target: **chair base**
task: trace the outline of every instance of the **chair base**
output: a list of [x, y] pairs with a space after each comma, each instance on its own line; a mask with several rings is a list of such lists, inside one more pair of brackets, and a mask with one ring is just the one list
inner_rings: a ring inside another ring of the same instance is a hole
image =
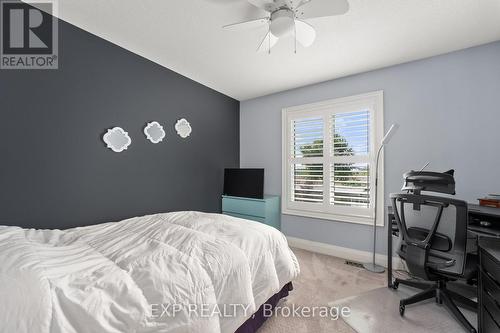
[[397, 289], [400, 283], [401, 284], [405, 285], [424, 290], [408, 298], [400, 300], [399, 312], [402, 317], [404, 314], [406, 305], [414, 304], [429, 299], [434, 298], [438, 304], [442, 304], [452, 313], [455, 318], [468, 332], [477, 333], [476, 329], [471, 325], [459, 309], [455, 303], [455, 301], [465, 308], [477, 312], [478, 307], [478, 303], [453, 291], [452, 291], [447, 288], [445, 280], [440, 280], [433, 283], [428, 283], [398, 279], [394, 279], [393, 288]]

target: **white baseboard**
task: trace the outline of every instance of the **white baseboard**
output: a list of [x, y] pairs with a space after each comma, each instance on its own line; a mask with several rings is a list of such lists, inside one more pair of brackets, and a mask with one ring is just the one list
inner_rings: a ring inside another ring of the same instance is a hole
[[[323, 243], [287, 236], [289, 246], [313, 252], [332, 256], [356, 262], [363, 263], [372, 262], [372, 254], [369, 252]], [[377, 264], [387, 267], [387, 255], [376, 254], [375, 260]], [[394, 255], [392, 260], [393, 264], [393, 269], [403, 269], [404, 267], [400, 258]]]

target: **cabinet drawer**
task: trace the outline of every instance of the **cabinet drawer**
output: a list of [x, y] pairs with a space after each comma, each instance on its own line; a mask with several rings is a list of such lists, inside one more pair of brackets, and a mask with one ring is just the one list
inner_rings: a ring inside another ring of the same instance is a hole
[[500, 333], [500, 328], [486, 308], [483, 308], [481, 312], [482, 314], [482, 322], [481, 331], [485, 333]]
[[483, 291], [490, 295], [492, 298], [498, 302], [500, 302], [500, 286], [497, 281], [492, 280], [488, 273], [481, 271], [481, 277], [482, 281]]
[[492, 299], [490, 295], [483, 291], [481, 297], [482, 295], [482, 299], [483, 307], [484, 307], [483, 312], [485, 312], [484, 308], [485, 309], [486, 309], [489, 314], [497, 321], [500, 321], [500, 309], [499, 305], [496, 301]]
[[251, 220], [263, 223], [265, 223], [265, 218], [253, 216], [240, 214], [231, 212], [223, 212], [223, 214], [230, 216], [231, 216], [244, 219]]
[[262, 201], [258, 200], [253, 200], [233, 198], [224, 197], [222, 201], [222, 212], [231, 212], [243, 215], [247, 215], [259, 217], [266, 217], [266, 203], [263, 199]]
[[492, 260], [491, 257], [482, 250], [481, 252], [481, 256], [480, 260], [482, 269], [488, 273], [495, 281], [500, 281], [500, 265]]

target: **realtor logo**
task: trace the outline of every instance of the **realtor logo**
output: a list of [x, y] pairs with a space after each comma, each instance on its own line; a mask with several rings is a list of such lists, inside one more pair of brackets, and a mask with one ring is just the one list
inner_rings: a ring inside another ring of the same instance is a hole
[[54, 1], [50, 0], [23, 2], [15, 0], [0, 0], [1, 37], [0, 54], [1, 59], [0, 64], [0, 69], [58, 69], [58, 24], [55, 11], [56, 7]]

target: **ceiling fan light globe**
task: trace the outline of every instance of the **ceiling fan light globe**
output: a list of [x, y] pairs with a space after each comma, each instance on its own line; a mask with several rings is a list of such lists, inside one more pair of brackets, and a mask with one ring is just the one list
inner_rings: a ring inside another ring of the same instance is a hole
[[292, 33], [294, 29], [294, 14], [292, 10], [286, 9], [280, 9], [271, 14], [270, 29], [271, 33], [278, 38], [283, 37]]

